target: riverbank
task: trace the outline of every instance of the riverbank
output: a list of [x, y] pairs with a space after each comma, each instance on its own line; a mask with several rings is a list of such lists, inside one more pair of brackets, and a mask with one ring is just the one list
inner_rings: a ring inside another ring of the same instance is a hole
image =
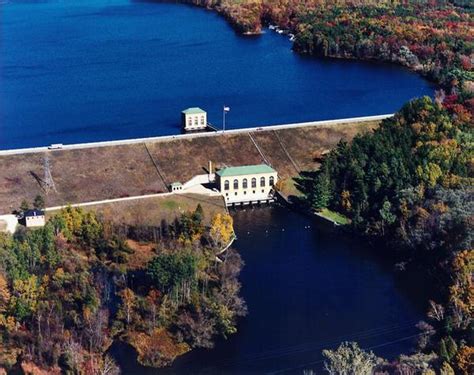
[[[306, 206], [304, 199], [304, 193], [301, 186], [298, 184], [298, 180], [301, 180], [301, 176], [297, 176], [297, 177], [282, 179], [278, 182], [276, 191], [279, 201], [291, 208], [300, 212], [311, 216], [315, 216], [336, 226], [345, 226], [351, 223], [350, 219], [338, 212], [330, 210], [327, 208], [316, 211], [312, 210]], [[309, 173], [306, 170], [305, 173]]]
[[[431, 299], [425, 322], [419, 327], [427, 336], [425, 340], [420, 341], [418, 350], [426, 357], [423, 361], [434, 370], [451, 367], [461, 374], [470, 373], [464, 364], [473, 351], [473, 343], [469, 328], [472, 323], [472, 295], [472, 275], [474, 271], [474, 253], [472, 249], [473, 175], [470, 166], [469, 140], [472, 135], [472, 117], [466, 111], [463, 117], [448, 103], [436, 103], [425, 97], [406, 104], [393, 118], [386, 121], [372, 133], [355, 139], [352, 143], [339, 146], [324, 158], [318, 172], [308, 175], [302, 184], [305, 188], [305, 206], [314, 210], [329, 209], [346, 213], [353, 221], [353, 228], [364, 235], [378, 246], [382, 243], [386, 250], [382, 255], [386, 258], [395, 258], [398, 270], [418, 269], [420, 276], [430, 278], [436, 292], [429, 295]], [[439, 152], [448, 144], [450, 151], [442, 156]], [[395, 371], [404, 365], [400, 362], [390, 367]], [[443, 311], [442, 316], [437, 316], [435, 311]]]

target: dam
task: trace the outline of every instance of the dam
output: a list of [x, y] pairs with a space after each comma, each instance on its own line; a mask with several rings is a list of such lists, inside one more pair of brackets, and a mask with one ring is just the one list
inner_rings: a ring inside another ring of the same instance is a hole
[[32, 201], [36, 195], [44, 195], [47, 207], [164, 193], [168, 192], [171, 184], [177, 181], [185, 182], [196, 176], [207, 172], [206, 167], [211, 159], [216, 167], [268, 164], [278, 171], [279, 179], [284, 181], [296, 176], [302, 171], [316, 169], [318, 158], [342, 140], [348, 141], [358, 134], [369, 131], [377, 126], [383, 120], [393, 115], [383, 115], [345, 119], [228, 130], [224, 132], [198, 133], [103, 142], [63, 145], [51, 149], [47, 146], [24, 149], [4, 150], [0, 152], [0, 214], [7, 214], [18, 208], [22, 200]]

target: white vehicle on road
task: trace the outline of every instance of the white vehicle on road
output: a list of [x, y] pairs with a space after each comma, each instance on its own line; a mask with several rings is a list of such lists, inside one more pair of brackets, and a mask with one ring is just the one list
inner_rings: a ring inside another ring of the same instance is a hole
[[52, 145], [48, 146], [48, 149], [52, 150], [61, 149], [63, 148], [63, 144], [61, 143], [57, 143], [59, 144], [50, 144]]

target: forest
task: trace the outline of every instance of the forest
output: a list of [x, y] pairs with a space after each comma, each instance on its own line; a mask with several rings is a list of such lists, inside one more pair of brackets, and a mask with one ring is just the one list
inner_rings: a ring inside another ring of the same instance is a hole
[[92, 212], [69, 207], [51, 217], [43, 228], [32, 230], [17, 230], [14, 236], [0, 233], [0, 367], [0, 372], [67, 374], [119, 374], [118, 366], [107, 352], [114, 341], [126, 342], [135, 348], [139, 362], [147, 366], [160, 367], [168, 365], [178, 356], [197, 347], [213, 347], [215, 337], [226, 337], [236, 332], [237, 318], [246, 314], [246, 304], [239, 295], [240, 286], [238, 276], [243, 264], [238, 254], [231, 249], [219, 255], [221, 249], [233, 239], [232, 219], [228, 214], [218, 213], [208, 221], [211, 225], [205, 226], [203, 209], [198, 205], [195, 211], [183, 214], [172, 223], [162, 222], [159, 227], [131, 227], [111, 224]]
[[294, 49], [299, 52], [326, 57], [368, 59], [395, 63], [409, 67], [444, 87], [456, 85], [464, 89], [472, 89], [473, 74], [471, 56], [474, 41], [473, 36], [474, 21], [471, 12], [450, 6], [437, 8], [422, 6], [373, 7], [364, 6], [362, 7], [335, 7], [328, 9], [317, 9], [298, 17]]

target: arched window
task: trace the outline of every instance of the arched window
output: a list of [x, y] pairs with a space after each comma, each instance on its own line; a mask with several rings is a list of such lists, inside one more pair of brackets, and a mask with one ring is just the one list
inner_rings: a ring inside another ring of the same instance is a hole
[[266, 180], [265, 182], [265, 177], [261, 177], [260, 182], [260, 186], [263, 187], [265, 186]]
[[192, 119], [190, 116], [188, 119], [188, 125], [190, 125], [191, 127], [192, 123]]
[[272, 175], [269, 179], [269, 182], [270, 186], [274, 186], [274, 178]]
[[201, 116], [201, 125], [205, 125], [204, 120], [204, 116]]
[[198, 118], [196, 115], [195, 119], [194, 123], [196, 124], [194, 125], [198, 125]]
[[244, 189], [247, 189], [248, 187], [248, 181], [245, 177], [245, 179], [243, 179], [243, 185], [242, 185]]
[[251, 183], [251, 187], [254, 188], [256, 187], [256, 178], [252, 178]]
[[224, 190], [229, 190], [230, 186], [230, 184], [228, 180], [225, 180], [224, 185]]
[[236, 191], [239, 187], [239, 183], [237, 179], [234, 179], [233, 183], [233, 187]]

